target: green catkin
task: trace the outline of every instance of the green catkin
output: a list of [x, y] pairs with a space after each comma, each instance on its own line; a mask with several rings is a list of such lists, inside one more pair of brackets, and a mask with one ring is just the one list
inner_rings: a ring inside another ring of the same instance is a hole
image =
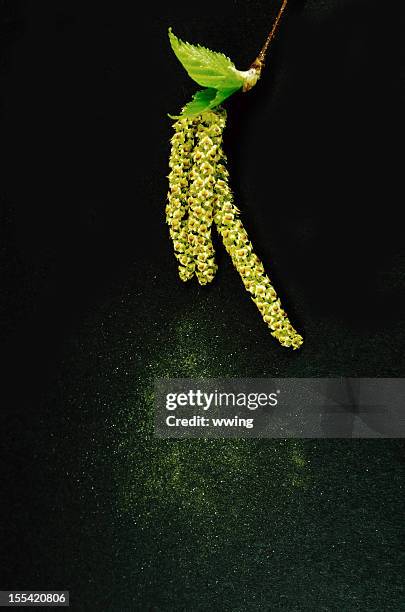
[[169, 182], [169, 189], [166, 208], [166, 221], [169, 226], [170, 235], [173, 242], [175, 255], [179, 263], [178, 269], [181, 280], [186, 281], [191, 279], [195, 272], [195, 263], [192, 248], [188, 241], [187, 217], [190, 175], [192, 164], [191, 156], [198, 122], [194, 119], [180, 118], [173, 126], [175, 133], [171, 140], [171, 148], [169, 166], [171, 170], [168, 176]]
[[201, 116], [197, 129], [195, 144], [192, 156], [193, 165], [190, 174], [190, 185], [188, 202], [189, 206], [188, 227], [188, 241], [191, 246], [194, 259], [196, 276], [200, 284], [204, 285], [212, 281], [218, 268], [215, 262], [215, 254], [211, 236], [211, 228], [214, 214], [215, 184], [216, 162], [218, 157], [220, 144], [216, 117], [214, 113], [206, 113]]
[[[216, 166], [216, 181], [215, 188], [216, 198], [214, 219], [219, 233], [236, 269], [240, 275], [246, 289], [251, 295], [265, 322], [271, 330], [272, 335], [285, 347], [299, 348], [303, 342], [302, 336], [295, 331], [282, 307], [275, 290], [269, 278], [266, 274], [262, 263], [254, 252], [246, 231], [239, 217], [240, 212], [233, 202], [233, 195], [228, 182], [228, 172], [225, 166], [226, 158], [220, 146], [220, 158]], [[222, 108], [219, 113], [215, 113], [217, 124], [222, 134], [226, 121], [226, 112]]]
[[222, 149], [222, 137], [226, 122], [226, 111], [218, 106], [214, 111], [208, 111], [195, 118], [182, 118], [174, 124], [175, 133], [172, 140], [169, 181], [170, 186], [166, 216], [179, 265], [179, 277], [185, 281], [190, 279], [195, 273], [200, 284], [205, 285], [213, 279], [217, 268], [211, 238], [211, 226], [214, 222], [235, 267], [273, 336], [285, 347], [299, 348], [303, 342], [302, 336], [293, 328], [265, 271], [262, 263], [254, 252], [246, 231], [239, 217], [240, 212], [233, 202], [233, 195], [228, 182], [229, 176], [226, 166], [226, 157]]

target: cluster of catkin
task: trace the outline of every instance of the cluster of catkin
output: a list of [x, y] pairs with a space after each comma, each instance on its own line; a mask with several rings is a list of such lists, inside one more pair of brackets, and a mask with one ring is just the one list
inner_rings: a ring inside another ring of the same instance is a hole
[[226, 167], [226, 158], [222, 149], [222, 140], [226, 119], [226, 111], [218, 106], [214, 111], [208, 111], [196, 117], [178, 119], [173, 127], [175, 131], [171, 141], [170, 165], [168, 202], [166, 208], [166, 217], [178, 262], [179, 276], [184, 282], [196, 276], [199, 283], [205, 285], [213, 280], [217, 268], [211, 235], [213, 222], [247, 290], [251, 295], [271, 333], [285, 347], [299, 348], [304, 339], [295, 331], [282, 307], [273, 286], [253, 248], [239, 216], [240, 212], [234, 204]]

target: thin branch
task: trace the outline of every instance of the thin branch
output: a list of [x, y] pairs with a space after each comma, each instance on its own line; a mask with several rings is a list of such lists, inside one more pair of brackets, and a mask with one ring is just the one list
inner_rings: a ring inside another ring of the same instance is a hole
[[274, 38], [284, 11], [287, 5], [287, 0], [283, 0], [283, 1], [276, 18], [271, 30], [263, 46], [258, 55], [250, 67], [246, 74], [250, 74], [245, 83], [242, 91], [248, 91], [254, 86], [260, 77], [263, 68], [265, 64], [266, 54], [271, 42]]

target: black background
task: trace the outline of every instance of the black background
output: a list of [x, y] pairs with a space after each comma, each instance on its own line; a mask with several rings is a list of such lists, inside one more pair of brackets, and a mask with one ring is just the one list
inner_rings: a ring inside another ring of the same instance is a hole
[[[164, 218], [168, 150], [171, 131], [167, 112], [176, 113], [196, 89], [169, 49], [165, 30], [170, 23], [179, 36], [226, 52], [240, 68], [247, 68], [260, 47], [277, 8], [271, 3], [204, 3], [203, 7], [179, 3], [135, 11], [124, 5], [114, 10], [109, 4], [59, 2], [34, 4], [17, 2], [3, 5], [3, 139], [6, 155], [3, 177], [2, 219], [5, 280], [2, 326], [3, 337], [16, 332], [25, 353], [33, 342], [36, 363], [52, 361], [55, 340], [107, 291], [117, 279], [151, 263], [161, 282], [165, 282], [162, 260], [171, 260]], [[367, 371], [375, 334], [388, 333], [390, 349], [402, 346], [396, 325], [403, 309], [401, 233], [391, 211], [399, 202], [398, 118], [394, 72], [393, 11], [383, 15], [378, 2], [297, 2], [292, 2], [259, 86], [247, 95], [237, 95], [228, 105], [230, 118], [225, 141], [235, 194], [255, 246], [269, 268], [294, 320], [305, 335], [309, 320], [330, 319], [337, 329], [368, 340], [356, 360], [365, 375], [379, 375], [375, 364]], [[379, 363], [386, 373], [399, 356], [381, 354]], [[171, 299], [185, 289], [171, 280], [168, 290]], [[297, 307], [294, 292], [303, 300], [302, 308]], [[11, 336], [10, 351], [16, 346], [16, 336]], [[253, 305], [250, 310], [252, 319], [258, 318]]]
[[[210, 373], [209, 355], [215, 336], [231, 355], [219, 376], [403, 376], [403, 234], [392, 210], [401, 205], [398, 146], [399, 115], [395, 81], [397, 16], [393, 6], [384, 14], [381, 1], [291, 1], [260, 82], [249, 94], [237, 94], [227, 103], [228, 119], [225, 143], [236, 201], [257, 252], [269, 270], [293, 323], [304, 334], [305, 345], [299, 353], [280, 348], [265, 328], [219, 244], [219, 274], [212, 287], [204, 289], [179, 283], [164, 218], [171, 125], [167, 113], [176, 113], [196, 89], [170, 50], [167, 35], [169, 25], [180, 38], [227, 53], [239, 68], [246, 69], [259, 50], [278, 8], [275, 2], [237, 1], [149, 4], [59, 1], [51, 2], [2, 2], [1, 80], [3, 165], [1, 195], [1, 337], [6, 358], [2, 386], [1, 426], [6, 519], [2, 524], [2, 588], [62, 588], [75, 582], [75, 566], [79, 568], [87, 589], [91, 575], [103, 575], [104, 558], [89, 547], [84, 554], [72, 533], [83, 514], [65, 508], [69, 496], [80, 505], [79, 485], [64, 483], [65, 468], [89, 441], [79, 429], [91, 419], [78, 400], [68, 407], [81, 379], [96, 380], [96, 362], [82, 357], [88, 369], [74, 371], [76, 355], [89, 355], [88, 342], [80, 343], [89, 320], [131, 307], [120, 334], [134, 333], [145, 352], [157, 343], [167, 325], [166, 343], [172, 343], [170, 320], [200, 305], [200, 317], [215, 321], [213, 331], [203, 326], [201, 374]], [[55, 544], [58, 522], [55, 508], [70, 520], [61, 543]], [[397, 462], [400, 447], [387, 442], [380, 452]], [[171, 376], [191, 374], [176, 361]], [[108, 482], [107, 462], [98, 474], [100, 482]], [[148, 593], [139, 609], [156, 601]], [[92, 423], [104, 417], [93, 406]], [[64, 574], [62, 558], [66, 553], [71, 561]], [[53, 445], [54, 432], [68, 441]], [[98, 609], [121, 609], [103, 601]], [[56, 447], [59, 458], [50, 469]], [[50, 503], [49, 490], [57, 491]]]

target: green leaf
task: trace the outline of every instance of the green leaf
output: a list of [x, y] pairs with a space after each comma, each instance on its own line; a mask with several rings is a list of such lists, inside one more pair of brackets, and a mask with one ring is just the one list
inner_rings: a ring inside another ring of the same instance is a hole
[[206, 110], [210, 109], [210, 103], [214, 100], [216, 96], [217, 90], [210, 88], [198, 91], [190, 102], [186, 104], [181, 113], [181, 116], [186, 117], [194, 116], [200, 114]]
[[211, 110], [220, 104], [238, 90], [240, 88], [234, 89], [236, 88], [231, 89], [217, 90], [213, 88], [209, 88], [199, 91], [194, 95], [192, 100], [183, 108], [180, 116], [175, 116], [169, 115], [170, 118], [177, 119], [180, 117], [191, 117], [199, 115], [208, 110]]
[[175, 54], [191, 78], [199, 84], [210, 89], [227, 90], [231, 89], [235, 90], [241, 88], [244, 82], [243, 76], [239, 73], [230, 59], [221, 53], [214, 52], [201, 46], [194, 46], [177, 38], [169, 28], [169, 37], [172, 48]]
[[210, 102], [210, 104], [209, 108], [211, 109], [219, 105], [228, 98], [234, 93], [239, 90], [239, 86], [238, 88], [230, 88], [218, 90], [216, 91], [216, 95], [214, 99]]

